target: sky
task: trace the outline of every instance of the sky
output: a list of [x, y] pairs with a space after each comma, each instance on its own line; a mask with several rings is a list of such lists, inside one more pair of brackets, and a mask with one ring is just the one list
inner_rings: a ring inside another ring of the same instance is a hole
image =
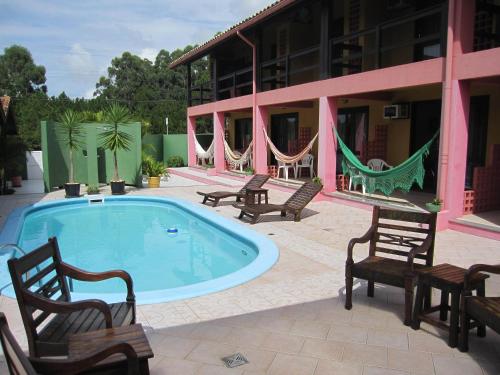
[[70, 97], [91, 98], [95, 89], [95, 85], [101, 75], [105, 75], [112, 59], [127, 51], [153, 61], [160, 49], [171, 51], [191, 44], [199, 44], [209, 39], [218, 31], [223, 31], [273, 2], [272, 0], [60, 0], [0, 0], [0, 54], [5, 48], [15, 44], [21, 45], [29, 49], [36, 64], [45, 66], [48, 90], [48, 94], [57, 96], [63, 91]]

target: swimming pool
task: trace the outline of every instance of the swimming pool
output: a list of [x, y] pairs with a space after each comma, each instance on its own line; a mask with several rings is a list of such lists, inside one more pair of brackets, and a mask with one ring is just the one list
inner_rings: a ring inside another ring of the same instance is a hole
[[[46, 242], [48, 237], [57, 236], [63, 260], [68, 263], [89, 271], [101, 271], [113, 269], [123, 269], [131, 274], [138, 303], [155, 303], [196, 296], [225, 289], [245, 282], [258, 276], [270, 268], [278, 258], [278, 250], [271, 240], [239, 224], [226, 219], [205, 208], [178, 199], [136, 196], [121, 197], [106, 197], [103, 202], [91, 203], [85, 198], [39, 203], [15, 210], [9, 217], [0, 236], [0, 243], [15, 243], [28, 252]], [[95, 283], [73, 281], [74, 299], [97, 298], [110, 302], [122, 300], [126, 290], [122, 280], [117, 279]], [[4, 254], [1, 258], [0, 286], [10, 282], [5, 261], [11, 254]], [[14, 296], [13, 290], [7, 288], [2, 294]]]

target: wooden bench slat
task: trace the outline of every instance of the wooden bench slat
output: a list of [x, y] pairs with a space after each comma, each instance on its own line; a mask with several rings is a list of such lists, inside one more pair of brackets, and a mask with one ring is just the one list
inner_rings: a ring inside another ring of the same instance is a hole
[[47, 275], [52, 271], [55, 270], [55, 265], [56, 264], [52, 263], [46, 267], [29, 279], [23, 283], [24, 287], [28, 289], [32, 286], [37, 282]]

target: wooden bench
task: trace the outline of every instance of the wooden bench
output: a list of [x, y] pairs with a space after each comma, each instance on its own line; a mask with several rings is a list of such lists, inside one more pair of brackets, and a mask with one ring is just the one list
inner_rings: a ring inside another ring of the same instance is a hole
[[[411, 212], [382, 208], [375, 206], [373, 210], [372, 224], [368, 231], [362, 237], [352, 239], [349, 243], [345, 270], [346, 288], [346, 296], [345, 309], [352, 309], [352, 290], [354, 277], [368, 281], [368, 288], [367, 293], [369, 297], [374, 297], [374, 282], [380, 283], [405, 289], [405, 312], [404, 325], [410, 325], [411, 321], [413, 298], [416, 281], [416, 269], [432, 266], [433, 261], [436, 219], [436, 213]], [[355, 263], [353, 257], [353, 249], [356, 244], [369, 242], [369, 256], [359, 262]], [[430, 306], [430, 290], [426, 290], [425, 307]]]
[[[135, 324], [135, 299], [131, 277], [127, 272], [120, 270], [96, 273], [84, 271], [62, 262], [58, 245], [56, 238], [50, 238], [47, 243], [18, 259], [10, 259], [8, 263], [9, 269], [28, 340], [30, 355], [36, 357], [47, 356], [68, 355], [68, 337], [72, 334], [119, 326]], [[103, 300], [94, 299], [72, 302], [67, 277], [77, 280], [88, 281], [99, 281], [117, 277], [123, 279], [127, 288], [126, 302], [107, 305]]]

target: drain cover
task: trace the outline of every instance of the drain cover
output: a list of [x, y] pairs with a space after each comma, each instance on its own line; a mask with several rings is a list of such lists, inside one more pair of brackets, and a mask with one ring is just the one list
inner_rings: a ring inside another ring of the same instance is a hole
[[243, 365], [249, 363], [249, 362], [241, 353], [237, 353], [223, 358], [222, 359], [222, 360], [228, 368], [232, 368]]

